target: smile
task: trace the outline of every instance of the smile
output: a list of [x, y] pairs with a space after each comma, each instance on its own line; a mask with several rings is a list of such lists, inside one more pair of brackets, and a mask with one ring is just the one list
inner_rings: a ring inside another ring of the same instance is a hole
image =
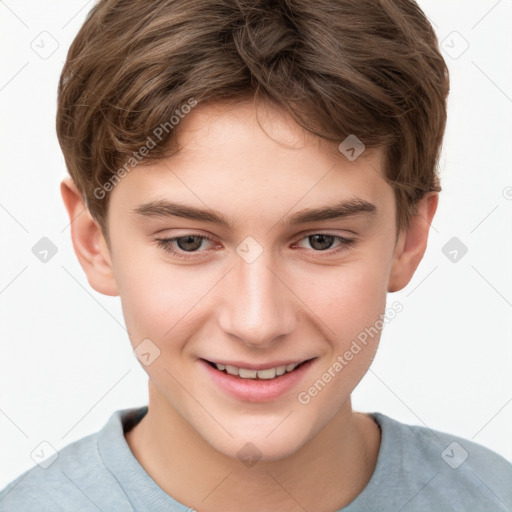
[[283, 360], [264, 363], [254, 364], [241, 360], [224, 360], [211, 361], [201, 358], [199, 361], [206, 374], [215, 388], [235, 399], [245, 402], [268, 402], [292, 393], [294, 389], [300, 391], [299, 384], [311, 370], [312, 365], [315, 365], [317, 357], [304, 360]]
[[306, 363], [311, 360], [306, 360], [299, 363], [292, 363], [285, 365], [280, 365], [259, 370], [239, 367], [229, 364], [215, 363], [207, 361], [211, 366], [224, 373], [243, 379], [250, 379], [271, 380], [292, 372], [301, 365]]

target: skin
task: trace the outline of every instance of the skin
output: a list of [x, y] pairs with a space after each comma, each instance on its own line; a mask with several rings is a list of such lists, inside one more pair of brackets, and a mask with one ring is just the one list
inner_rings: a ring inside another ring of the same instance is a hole
[[[307, 133], [274, 107], [246, 103], [197, 106], [179, 125], [180, 152], [168, 159], [135, 168], [111, 191], [107, 222], [110, 246], [97, 223], [85, 208], [79, 193], [70, 177], [63, 180], [60, 189], [70, 218], [75, 251], [92, 287], [104, 295], [119, 296], [133, 348], [148, 337], [161, 353], [148, 367], [149, 411], [145, 418], [125, 436], [133, 454], [156, 483], [175, 499], [198, 511], [333, 511], [347, 505], [364, 489], [374, 471], [380, 444], [380, 431], [370, 416], [352, 411], [350, 396], [374, 359], [380, 336], [376, 336], [306, 406], [297, 400], [298, 393], [308, 389], [350, 346], [351, 342], [385, 312], [387, 292], [399, 291], [409, 282], [425, 252], [430, 225], [438, 204], [438, 193], [430, 193], [421, 200], [408, 229], [396, 234], [394, 190], [382, 178], [382, 150], [367, 150], [352, 163], [339, 152], [336, 145]], [[262, 363], [280, 360], [302, 360], [316, 358], [294, 390], [268, 402], [250, 402], [231, 397], [213, 383], [198, 358]], [[144, 218], [131, 211], [141, 203], [157, 199], [166, 199], [223, 213], [231, 227], [174, 217]], [[279, 224], [287, 216], [304, 209], [323, 207], [355, 196], [376, 205], [376, 215], [363, 214], [293, 226]], [[155, 239], [190, 234], [213, 237], [214, 242], [204, 241], [186, 261], [158, 247]], [[248, 264], [235, 250], [248, 235], [254, 238], [262, 249], [260, 257]], [[253, 467], [245, 467], [236, 454], [248, 441], [257, 447], [262, 457]], [[309, 236], [317, 233], [353, 238], [356, 242], [335, 255], [341, 241], [330, 238], [324, 251]]]

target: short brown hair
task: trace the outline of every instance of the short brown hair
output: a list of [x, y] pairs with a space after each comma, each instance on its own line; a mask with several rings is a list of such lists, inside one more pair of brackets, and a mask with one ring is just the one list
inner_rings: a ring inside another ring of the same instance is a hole
[[301, 127], [326, 140], [340, 142], [353, 133], [369, 148], [385, 148], [384, 174], [396, 192], [397, 229], [407, 227], [415, 205], [428, 191], [441, 191], [437, 168], [446, 121], [446, 100], [449, 89], [448, 71], [431, 24], [416, 3], [411, 0], [100, 0], [91, 10], [70, 48], [60, 79], [58, 91], [57, 133], [67, 166], [90, 212], [105, 232], [108, 200], [104, 192], [116, 184], [111, 179], [123, 168], [129, 171], [134, 154], [148, 143], [148, 136], [159, 125], [167, 128], [156, 145], [146, 152], [142, 165], [175, 153], [178, 126], [173, 131], [169, 120], [194, 101], [202, 104], [260, 97], [277, 105], [290, 114]]

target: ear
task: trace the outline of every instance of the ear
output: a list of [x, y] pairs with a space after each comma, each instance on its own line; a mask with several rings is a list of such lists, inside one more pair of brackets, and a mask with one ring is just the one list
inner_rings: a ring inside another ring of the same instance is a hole
[[70, 219], [70, 224], [73, 247], [79, 261], [86, 274], [89, 283], [96, 291], [105, 295], [114, 296], [119, 295], [114, 277], [110, 253], [109, 249], [99, 225], [92, 217], [84, 203], [80, 192], [71, 177], [65, 177], [61, 182], [60, 188], [62, 197]]
[[430, 192], [419, 201], [416, 205], [416, 212], [411, 218], [409, 227], [400, 233], [395, 249], [388, 285], [388, 292], [393, 292], [401, 290], [408, 284], [417, 268], [425, 252], [430, 228], [432, 220], [437, 208], [439, 196], [438, 192]]

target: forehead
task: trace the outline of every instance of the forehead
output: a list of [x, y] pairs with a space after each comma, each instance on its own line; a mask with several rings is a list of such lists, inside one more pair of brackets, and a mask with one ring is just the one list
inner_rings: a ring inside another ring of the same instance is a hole
[[182, 119], [177, 128], [179, 151], [169, 158], [136, 167], [112, 190], [111, 205], [121, 204], [131, 211], [138, 209], [151, 202], [171, 200], [201, 208], [226, 212], [227, 216], [235, 212], [246, 212], [258, 215], [262, 221], [266, 214], [275, 219], [311, 206], [339, 205], [343, 201], [373, 204], [380, 210], [392, 191], [383, 178], [382, 161], [382, 150], [367, 150], [353, 162], [338, 151], [338, 144], [321, 139], [303, 129], [289, 116], [267, 105], [257, 107], [250, 102], [235, 104], [199, 105]]

